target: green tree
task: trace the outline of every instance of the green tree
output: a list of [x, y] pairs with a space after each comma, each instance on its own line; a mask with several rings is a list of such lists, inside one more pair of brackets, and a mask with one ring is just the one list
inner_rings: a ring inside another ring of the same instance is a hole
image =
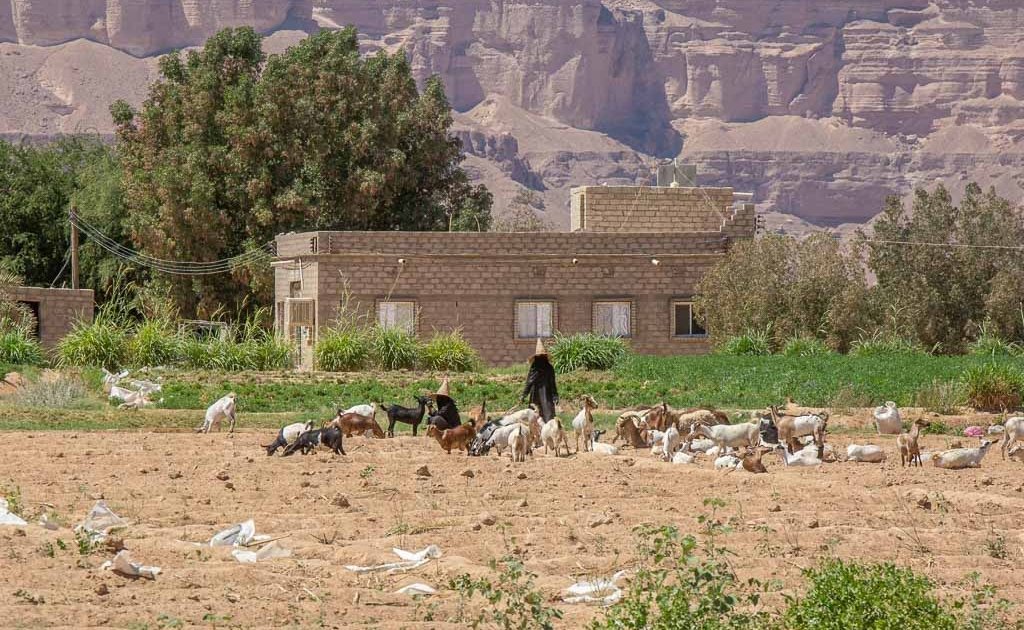
[[[472, 229], [489, 224], [490, 196], [483, 188], [472, 186], [459, 164], [462, 158], [458, 140], [450, 134], [451, 111], [440, 81], [434, 77], [419, 92], [404, 53], [360, 57], [355, 29], [318, 33], [279, 55], [263, 57], [261, 37], [249, 28], [225, 29], [212, 37], [201, 51], [167, 55], [160, 60], [161, 80], [150, 86], [150, 94], [139, 113], [121, 101], [112, 106], [125, 168], [125, 203], [130, 211], [129, 227], [132, 238], [143, 251], [158, 258], [210, 261], [239, 255], [273, 239], [277, 233], [295, 230], [419, 230]], [[183, 314], [208, 314], [224, 305], [230, 310], [241, 310], [252, 292], [263, 298], [269, 290], [265, 265], [250, 265], [226, 276], [162, 277], [158, 281]]]

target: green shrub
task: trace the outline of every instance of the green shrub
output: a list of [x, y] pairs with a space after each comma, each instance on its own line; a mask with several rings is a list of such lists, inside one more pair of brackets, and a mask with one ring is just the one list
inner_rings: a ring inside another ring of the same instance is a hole
[[899, 628], [903, 630], [953, 630], [959, 627], [955, 616], [932, 591], [933, 585], [926, 577], [915, 575], [912, 570], [897, 567], [891, 564], [862, 565], [829, 559], [819, 567], [807, 570], [804, 575], [810, 581], [810, 589], [801, 597], [787, 597], [789, 604], [785, 614], [785, 628], [792, 630], [847, 630], [851, 628]]
[[412, 334], [399, 328], [390, 328], [376, 327], [371, 330], [370, 337], [373, 351], [377, 366], [384, 370], [413, 369], [416, 365], [420, 352], [419, 342]]
[[4, 330], [0, 330], [0, 365], [6, 364], [17, 365], [41, 365], [44, 361], [44, 353], [41, 345], [22, 327], [14, 327]]
[[962, 386], [958, 382], [942, 381], [935, 379], [931, 383], [920, 388], [915, 395], [915, 406], [921, 407], [926, 411], [946, 415], [954, 413], [963, 403], [964, 398]]
[[[497, 578], [494, 582], [484, 577], [474, 579], [468, 574], [459, 575], [449, 581], [448, 587], [460, 595], [455, 619], [456, 623], [464, 623], [473, 628], [484, 627], [505, 630], [552, 630], [554, 620], [563, 618], [563, 611], [547, 605], [547, 597], [533, 586], [535, 575], [526, 570], [521, 559], [510, 554], [499, 561], [491, 560], [488, 565]], [[483, 602], [474, 602], [476, 594], [482, 598]], [[467, 612], [476, 614], [467, 617]]]
[[85, 385], [80, 379], [70, 376], [60, 375], [54, 378], [45, 378], [30, 382], [17, 390], [14, 396], [14, 400], [18, 405], [36, 408], [69, 408], [87, 397], [87, 391]]
[[364, 369], [369, 363], [371, 352], [371, 344], [369, 333], [362, 329], [354, 327], [332, 328], [322, 331], [315, 347], [315, 363], [318, 370], [334, 372], [357, 371]]
[[926, 349], [906, 338], [890, 335], [875, 334], [869, 337], [864, 337], [852, 342], [849, 355], [859, 357], [905, 355], [919, 355], [930, 354]]
[[979, 410], [990, 411], [1002, 411], [1017, 408], [1021, 403], [1024, 386], [1024, 378], [1018, 370], [1006, 364], [991, 363], [983, 365], [970, 367], [963, 372], [962, 381], [967, 404]]
[[134, 334], [128, 343], [127, 358], [128, 363], [136, 367], [170, 366], [181, 362], [181, 339], [171, 322], [159, 319], [152, 319], [145, 321], [136, 327]]
[[250, 346], [249, 354], [252, 367], [250, 369], [266, 371], [277, 370], [286, 370], [293, 367], [293, 349], [291, 344], [284, 338], [273, 334], [269, 334], [260, 339], [251, 339], [244, 342]]
[[102, 313], [91, 323], [80, 322], [75, 324], [71, 332], [60, 341], [57, 346], [58, 364], [63, 367], [77, 366], [86, 367], [102, 367], [114, 372], [124, 365], [127, 359], [128, 337], [124, 326], [116, 319]]
[[624, 339], [591, 333], [578, 333], [566, 336], [556, 334], [554, 342], [549, 351], [553, 365], [558, 372], [568, 372], [580, 369], [599, 370], [612, 369], [623, 359], [629, 355], [629, 349]]
[[447, 333], [437, 333], [422, 347], [420, 357], [420, 365], [425, 369], [440, 371], [467, 372], [476, 369], [480, 364], [479, 356], [476, 351], [463, 337], [460, 330], [454, 330]]
[[822, 341], [816, 338], [807, 336], [790, 338], [784, 345], [781, 353], [785, 356], [792, 357], [813, 357], [827, 355], [831, 353], [831, 349]]
[[182, 363], [184, 367], [195, 369], [210, 369], [213, 367], [212, 362], [212, 349], [211, 345], [208, 341], [192, 338], [187, 338], [182, 341], [179, 349]]
[[756, 331], [749, 330], [743, 334], [727, 338], [716, 346], [714, 353], [729, 356], [754, 356], [771, 355], [772, 347], [770, 331], [766, 330]]
[[968, 352], [973, 355], [993, 357], [1012, 356], [1019, 356], [1024, 352], [1024, 348], [1018, 343], [1006, 341], [988, 329], [988, 327], [983, 326], [979, 337], [968, 345]]

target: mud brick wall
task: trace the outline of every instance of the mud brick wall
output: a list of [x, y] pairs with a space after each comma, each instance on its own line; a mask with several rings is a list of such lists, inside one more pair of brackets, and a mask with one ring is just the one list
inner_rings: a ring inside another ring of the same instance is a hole
[[42, 345], [47, 348], [52, 348], [67, 334], [77, 321], [92, 322], [94, 314], [94, 294], [92, 290], [84, 289], [77, 290], [67, 289], [28, 287], [16, 287], [13, 292], [14, 300], [35, 306], [38, 310], [37, 334]]
[[590, 186], [571, 190], [571, 229], [575, 231], [598, 232], [644, 232], [649, 233], [719, 231], [727, 218], [733, 214], [733, 188], [682, 187]]

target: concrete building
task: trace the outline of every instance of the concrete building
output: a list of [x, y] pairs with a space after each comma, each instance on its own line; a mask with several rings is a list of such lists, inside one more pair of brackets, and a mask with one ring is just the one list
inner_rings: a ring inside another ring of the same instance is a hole
[[27, 306], [33, 313], [37, 323], [35, 334], [40, 343], [47, 348], [52, 348], [69, 332], [77, 321], [92, 322], [94, 312], [94, 292], [90, 289], [74, 289], [30, 287], [14, 287], [13, 292], [14, 300]]
[[309, 368], [318, 330], [335, 322], [342, 302], [370, 323], [403, 327], [426, 339], [434, 332], [459, 328], [488, 364], [505, 365], [524, 361], [531, 355], [536, 338], [587, 331], [625, 337], [637, 353], [664, 355], [704, 353], [709, 349], [706, 336], [692, 315], [692, 301], [701, 276], [724, 255], [732, 241], [754, 237], [756, 216], [748, 197], [729, 188], [596, 186], [573, 189], [571, 232], [519, 233], [371, 232], [318, 232], [294, 233], [278, 236], [275, 269], [276, 320], [279, 328], [297, 343], [301, 365]]

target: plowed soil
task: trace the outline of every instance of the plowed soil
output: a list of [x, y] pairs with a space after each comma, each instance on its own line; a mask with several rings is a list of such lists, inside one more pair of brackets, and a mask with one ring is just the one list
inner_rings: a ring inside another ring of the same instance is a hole
[[[0, 484], [19, 486], [27, 518], [49, 509], [65, 525], [54, 532], [35, 525], [0, 528], [0, 626], [33, 627], [221, 627], [442, 627], [456, 616], [458, 595], [444, 588], [449, 578], [464, 572], [487, 576], [487, 562], [514, 548], [537, 576], [537, 586], [556, 603], [561, 590], [581, 577], [609, 575], [633, 562], [632, 528], [640, 523], [673, 524], [694, 533], [707, 496], [726, 501], [718, 515], [734, 529], [722, 542], [737, 554], [734, 565], [741, 575], [780, 580], [788, 590], [802, 586], [800, 571], [826, 555], [906, 564], [938, 581], [944, 592], [957, 592], [965, 575], [975, 570], [1010, 600], [1020, 600], [1024, 587], [1015, 568], [1021, 557], [1022, 465], [990, 452], [980, 470], [902, 469], [891, 437], [830, 437], [838, 452], [851, 442], [884, 444], [890, 457], [884, 464], [830, 463], [817, 468], [785, 468], [773, 454], [764, 458], [770, 474], [716, 471], [707, 459], [688, 467], [657, 462], [648, 452], [627, 449], [617, 456], [582, 454], [556, 459], [539, 453], [523, 464], [510, 464], [508, 457], [447, 455], [429, 438], [348, 439], [346, 457], [321, 452], [307, 456], [267, 457], [258, 445], [273, 438], [267, 431], [226, 434], [5, 432], [5, 456], [0, 462]], [[104, 548], [82, 556], [71, 529], [100, 497], [131, 524], [119, 537], [138, 562], [163, 567], [156, 581], [125, 578], [99, 568], [114, 553]], [[241, 565], [227, 549], [196, 546], [223, 528], [252, 517], [259, 532], [277, 538], [293, 557]], [[342, 566], [394, 561], [390, 548], [417, 550], [436, 543], [445, 555], [408, 574], [358, 576]], [[441, 590], [430, 606], [392, 592], [411, 582], [424, 582]], [[579, 627], [600, 612], [594, 608], [559, 604], [565, 611], [564, 627]], [[922, 437], [927, 450], [944, 449], [955, 437]]]

